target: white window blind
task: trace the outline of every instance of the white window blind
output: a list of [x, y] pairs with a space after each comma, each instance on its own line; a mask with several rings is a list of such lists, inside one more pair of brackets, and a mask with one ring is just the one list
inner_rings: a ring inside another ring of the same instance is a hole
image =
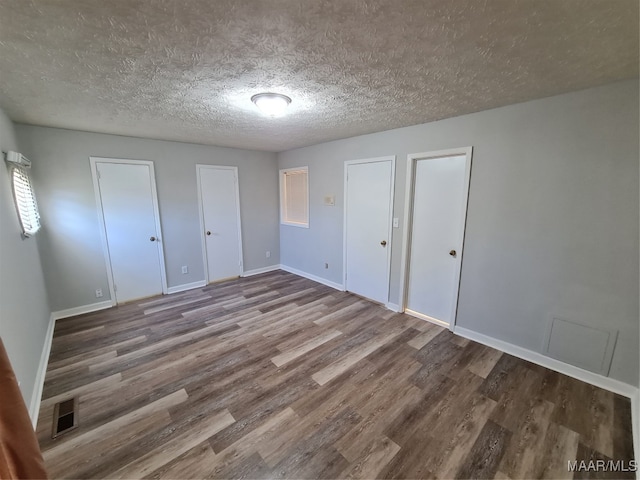
[[281, 223], [283, 224], [304, 227], [308, 227], [309, 223], [308, 186], [308, 167], [300, 167], [300, 168], [281, 170], [280, 189], [281, 187]]
[[24, 236], [28, 237], [36, 233], [40, 228], [40, 217], [35, 196], [27, 169], [20, 166], [13, 166], [11, 171], [14, 200]]

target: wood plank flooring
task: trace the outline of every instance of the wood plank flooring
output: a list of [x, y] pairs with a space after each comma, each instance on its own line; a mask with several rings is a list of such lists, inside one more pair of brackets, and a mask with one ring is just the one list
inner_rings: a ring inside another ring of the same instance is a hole
[[[438, 326], [392, 312], [360, 298], [284, 272], [273, 272], [58, 321], [45, 383], [37, 433], [51, 478], [574, 478], [567, 461], [597, 459], [630, 461], [633, 455], [630, 400], [462, 338]], [[51, 435], [54, 404], [75, 396], [79, 397], [79, 427], [53, 440]], [[632, 473], [616, 472], [614, 478], [634, 478]], [[577, 472], [575, 478], [594, 477], [594, 472]]]

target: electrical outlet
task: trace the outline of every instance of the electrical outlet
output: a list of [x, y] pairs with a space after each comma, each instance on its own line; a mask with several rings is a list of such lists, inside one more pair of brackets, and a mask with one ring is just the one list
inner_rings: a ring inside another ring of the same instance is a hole
[[95, 294], [96, 298], [99, 298], [103, 297], [103, 293], [101, 288], [95, 290]]
[[186, 266], [182, 266], [182, 274], [187, 274], [188, 272], [188, 266], [184, 265]]
[[324, 267], [326, 269], [330, 268], [329, 267], [329, 264], [325, 262]]
[[270, 258], [271, 254], [271, 253], [270, 251], [266, 251], [266, 258]]

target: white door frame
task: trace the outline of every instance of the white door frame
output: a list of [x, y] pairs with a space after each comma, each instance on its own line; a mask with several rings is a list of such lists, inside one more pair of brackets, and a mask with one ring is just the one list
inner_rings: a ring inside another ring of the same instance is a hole
[[344, 162], [344, 200], [343, 223], [343, 290], [347, 291], [347, 223], [348, 201], [348, 169], [349, 165], [372, 163], [391, 161], [391, 186], [389, 202], [389, 223], [387, 253], [387, 267], [386, 272], [387, 294], [385, 305], [389, 305], [389, 294], [390, 282], [392, 241], [395, 187], [396, 155], [387, 156], [364, 159], [348, 160]]
[[198, 202], [200, 225], [200, 233], [205, 279], [205, 284], [209, 285], [208, 259], [206, 245], [206, 240], [204, 234], [205, 229], [204, 220], [204, 211], [202, 203], [201, 172], [204, 169], [230, 170], [234, 172], [235, 179], [236, 208], [238, 231], [239, 253], [239, 276], [244, 275], [244, 267], [242, 241], [242, 228], [239, 189], [239, 180], [238, 167], [232, 166], [224, 166], [204, 164], [196, 164]]
[[145, 165], [149, 167], [153, 207], [159, 260], [160, 266], [162, 289], [162, 294], [167, 294], [167, 282], [163, 243], [163, 237], [161, 228], [156, 186], [154, 165], [153, 161], [98, 157], [89, 156], [98, 215], [101, 238], [107, 273], [109, 290], [111, 299], [111, 306], [115, 306], [117, 302], [115, 293], [114, 282], [105, 224], [104, 215], [98, 177], [97, 168], [97, 163], [129, 164], [130, 165]]
[[407, 303], [409, 267], [413, 218], [413, 206], [415, 190], [415, 173], [417, 160], [433, 159], [465, 155], [465, 183], [463, 203], [464, 207], [460, 221], [463, 247], [459, 257], [458, 268], [455, 272], [454, 289], [454, 299], [451, 315], [452, 320], [448, 326], [449, 330], [453, 331], [456, 322], [460, 279], [464, 250], [465, 230], [468, 205], [468, 196], [470, 184], [470, 178], [473, 146], [411, 154], [407, 155], [407, 167], [404, 218], [405, 232], [402, 251], [401, 270], [401, 289], [400, 296], [402, 313], [406, 310]]

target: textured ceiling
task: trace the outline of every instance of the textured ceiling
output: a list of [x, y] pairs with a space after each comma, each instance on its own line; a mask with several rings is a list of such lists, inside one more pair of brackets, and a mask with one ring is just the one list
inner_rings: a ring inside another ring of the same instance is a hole
[[[108, 133], [274, 151], [436, 120], [638, 76], [638, 0], [113, 0], [0, 0], [0, 105], [15, 122]], [[288, 117], [273, 119], [263, 117], [249, 99], [261, 91], [278, 91], [293, 98]]]

